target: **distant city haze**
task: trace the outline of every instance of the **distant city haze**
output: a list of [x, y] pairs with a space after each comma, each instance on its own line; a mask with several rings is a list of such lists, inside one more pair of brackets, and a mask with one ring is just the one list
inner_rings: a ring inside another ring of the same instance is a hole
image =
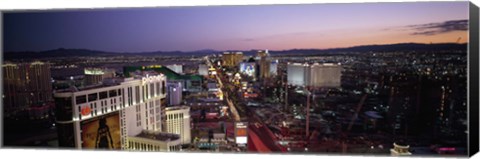
[[308, 48], [323, 49], [375, 44], [387, 44], [413, 42], [418, 43], [468, 43], [468, 2], [416, 2], [414, 3], [373, 3], [329, 4], [271, 5], [230, 6], [201, 6], [179, 7], [95, 9], [44, 11], [16, 11], [6, 12], [3, 16], [4, 51], [8, 52], [19, 51], [41, 51], [59, 48], [76, 48], [116, 52], [177, 51], [192, 51], [208, 49], [221, 50], [242, 50], [259, 49], [282, 50], [301, 48]]

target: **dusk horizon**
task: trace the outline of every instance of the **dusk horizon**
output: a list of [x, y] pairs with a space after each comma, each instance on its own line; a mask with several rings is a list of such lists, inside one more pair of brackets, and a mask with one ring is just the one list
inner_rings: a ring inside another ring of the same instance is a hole
[[453, 44], [464, 45], [468, 45], [468, 42], [459, 43], [453, 42], [426, 43], [406, 42], [401, 42], [403, 43], [399, 43], [377, 44], [369, 44], [350, 46], [341, 47], [323, 48], [296, 48], [280, 49], [276, 50], [265, 48], [258, 48], [236, 49], [232, 49], [220, 50], [207, 48], [194, 50], [188, 50], [184, 51], [178, 50], [163, 50], [141, 51], [132, 51], [128, 52], [112, 51], [99, 50], [95, 49], [85, 48], [69, 48], [61, 47], [35, 51], [28, 50], [20, 51], [4, 51], [4, 53], [11, 53], [34, 52], [45, 52], [55, 50], [62, 50], [60, 49], [69, 50], [85, 50], [102, 52], [111, 53], [117, 53], [121, 54], [123, 53], [132, 54], [139, 53], [162, 52], [198, 52], [207, 51], [218, 52], [241, 51], [256, 51], [260, 50], [277, 51], [301, 50], [324, 50], [343, 49], [359, 47], [368, 46], [380, 46], [395, 45], [408, 44], [431, 45]]

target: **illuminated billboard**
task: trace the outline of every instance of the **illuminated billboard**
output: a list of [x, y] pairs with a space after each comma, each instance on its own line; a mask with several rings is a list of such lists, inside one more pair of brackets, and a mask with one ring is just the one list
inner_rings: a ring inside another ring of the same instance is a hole
[[238, 122], [236, 123], [235, 124], [235, 140], [237, 144], [246, 144], [247, 142], [247, 124], [249, 123], [245, 122]]
[[255, 66], [256, 68], [256, 64], [252, 62], [250, 63], [243, 62], [241, 63], [240, 64], [240, 72], [249, 76], [254, 76], [256, 71]]
[[82, 122], [81, 124], [82, 148], [91, 149], [121, 149], [121, 140], [120, 129], [119, 114], [117, 113], [110, 114], [88, 120]]

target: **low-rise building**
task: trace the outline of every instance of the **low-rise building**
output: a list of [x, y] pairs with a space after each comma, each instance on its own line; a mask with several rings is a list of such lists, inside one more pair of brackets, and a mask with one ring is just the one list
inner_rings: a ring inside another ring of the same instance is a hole
[[168, 107], [165, 109], [166, 117], [166, 132], [170, 133], [179, 134], [181, 139], [180, 139], [182, 144], [189, 144], [191, 143], [191, 139], [190, 112], [190, 107], [186, 106], [176, 106], [172, 107]]
[[181, 146], [180, 135], [171, 133], [165, 133], [157, 131], [149, 131], [143, 130], [140, 134], [133, 136], [129, 136], [127, 139], [128, 147], [127, 145], [127, 150], [144, 151], [160, 151], [167, 152], [176, 151], [180, 151], [182, 150]]

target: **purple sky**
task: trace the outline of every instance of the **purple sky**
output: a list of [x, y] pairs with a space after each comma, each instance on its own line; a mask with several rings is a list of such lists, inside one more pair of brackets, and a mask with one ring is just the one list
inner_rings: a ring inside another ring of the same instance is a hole
[[331, 48], [370, 44], [378, 44], [412, 42], [430, 43], [445, 42], [455, 42], [460, 37], [462, 42], [467, 42], [467, 31], [462, 20], [468, 20], [468, 2], [419, 2], [415, 3], [381, 3], [290, 5], [225, 6], [197, 7], [172, 7], [121, 9], [102, 9], [86, 10], [23, 12], [17, 11], [4, 14], [4, 51], [37, 51], [61, 48], [78, 48], [117, 52], [170, 51], [176, 50], [185, 51], [208, 49], [224, 50], [231, 49], [247, 50], [254, 49], [264, 49], [277, 50], [299, 48]]

